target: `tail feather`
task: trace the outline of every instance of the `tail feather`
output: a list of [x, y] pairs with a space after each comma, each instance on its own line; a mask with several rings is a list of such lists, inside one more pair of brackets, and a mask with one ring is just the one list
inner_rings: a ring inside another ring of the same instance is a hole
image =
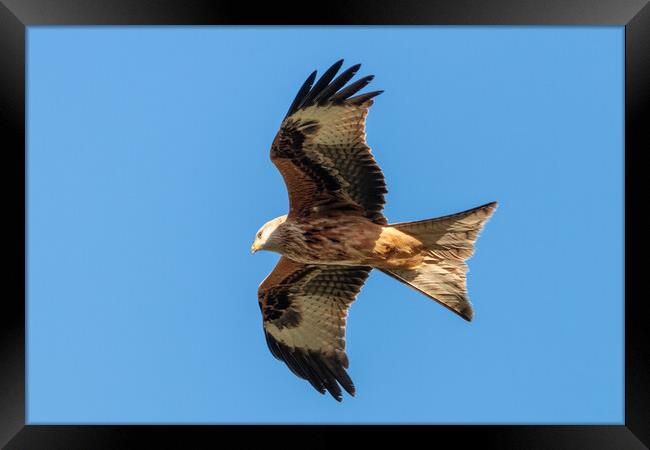
[[425, 257], [422, 264], [414, 268], [382, 269], [382, 271], [442, 304], [468, 321], [473, 318], [473, 309], [467, 294], [466, 281], [467, 266], [464, 262], [474, 253], [474, 244], [482, 228], [496, 208], [497, 203], [493, 202], [459, 213], [433, 219], [393, 224], [391, 226], [420, 240], [426, 248]]

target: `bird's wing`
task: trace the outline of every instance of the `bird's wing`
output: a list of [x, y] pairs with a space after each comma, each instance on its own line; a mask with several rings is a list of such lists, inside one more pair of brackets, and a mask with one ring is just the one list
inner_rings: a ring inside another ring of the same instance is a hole
[[384, 91], [375, 91], [353, 96], [372, 80], [374, 76], [366, 76], [345, 87], [361, 66], [354, 65], [334, 78], [343, 63], [341, 59], [324, 73], [314, 85], [315, 71], [306, 80], [289, 109], [273, 142], [270, 153], [271, 159], [283, 176], [288, 189], [290, 204], [289, 217], [323, 214], [333, 210], [343, 210], [350, 214], [360, 214], [377, 223], [387, 223], [382, 213], [385, 202], [386, 186], [383, 174], [366, 143], [365, 134], [366, 117], [373, 98]]
[[342, 398], [340, 384], [350, 395], [354, 395], [355, 389], [352, 381], [346, 371], [348, 360], [345, 350], [345, 326], [349, 306], [355, 299], [372, 268], [366, 267], [307, 265], [282, 257], [274, 269], [261, 284], [258, 291], [259, 306], [263, 316], [263, 326], [268, 347], [275, 357], [285, 362], [294, 374], [309, 381], [315, 389], [322, 393], [326, 390], [339, 402]]

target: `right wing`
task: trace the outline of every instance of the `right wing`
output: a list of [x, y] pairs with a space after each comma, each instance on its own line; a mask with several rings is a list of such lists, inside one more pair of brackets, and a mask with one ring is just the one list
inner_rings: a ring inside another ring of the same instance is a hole
[[315, 389], [322, 393], [326, 390], [338, 401], [342, 400], [340, 385], [352, 396], [355, 392], [354, 385], [347, 373], [348, 359], [345, 350], [345, 326], [349, 306], [356, 298], [370, 271], [370, 267], [359, 267], [324, 265], [305, 265], [283, 257], [259, 287], [258, 297], [267, 344], [272, 354], [278, 359], [284, 361], [293, 373], [310, 382]]

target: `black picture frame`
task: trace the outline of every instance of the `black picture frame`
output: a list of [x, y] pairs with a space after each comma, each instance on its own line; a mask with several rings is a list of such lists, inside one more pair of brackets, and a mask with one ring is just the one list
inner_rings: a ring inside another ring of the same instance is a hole
[[[632, 264], [641, 255], [644, 221], [637, 215], [643, 198], [640, 191], [642, 165], [639, 158], [650, 149], [647, 114], [650, 97], [650, 7], [647, 0], [491, 0], [400, 1], [380, 0], [283, 5], [276, 2], [250, 3], [232, 1], [152, 0], [0, 0], [0, 125], [2, 129], [5, 192], [10, 192], [6, 206], [9, 227], [4, 240], [9, 243], [7, 282], [13, 289], [3, 297], [0, 321], [0, 444], [9, 449], [131, 448], [145, 441], [148, 448], [191, 448], [209, 446], [251, 448], [256, 441], [265, 446], [306, 446], [320, 448], [337, 445], [351, 439], [353, 434], [362, 434], [366, 444], [406, 444], [419, 441], [428, 446], [474, 446], [504, 449], [643, 449], [650, 444], [650, 357], [645, 297], [639, 296], [642, 264]], [[157, 425], [141, 426], [26, 425], [25, 410], [25, 111], [25, 83], [26, 27], [37, 25], [110, 25], [124, 25], [422, 25], [613, 25], [625, 27], [625, 269], [625, 328], [625, 420], [623, 425], [429, 425], [373, 426], [312, 425], [261, 426], [214, 425], [196, 426]]]

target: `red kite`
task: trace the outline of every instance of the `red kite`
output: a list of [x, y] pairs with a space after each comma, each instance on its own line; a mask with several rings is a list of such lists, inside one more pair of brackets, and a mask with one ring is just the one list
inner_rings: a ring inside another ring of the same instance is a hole
[[473, 253], [478, 233], [498, 205], [494, 202], [453, 215], [413, 222], [389, 224], [382, 213], [387, 191], [383, 174], [366, 143], [365, 120], [373, 99], [384, 91], [376, 91], [355, 95], [373, 79], [372, 74], [346, 86], [361, 66], [356, 64], [335, 77], [344, 61], [340, 60], [325, 72], [314, 85], [316, 70], [309, 76], [294, 99], [271, 146], [270, 157], [283, 176], [289, 195], [289, 213], [268, 222], [258, 232], [251, 251], [268, 250], [280, 253], [282, 257], [275, 268], [260, 285], [258, 295], [267, 344], [272, 354], [284, 362], [297, 376], [307, 380], [322, 394], [327, 390], [337, 400], [342, 401], [341, 387], [353, 396], [356, 389], [346, 371], [348, 360], [345, 351], [345, 326], [349, 306], [355, 299], [372, 269], [376, 268], [438, 302], [468, 321], [472, 318], [472, 307], [467, 295], [465, 262]]

